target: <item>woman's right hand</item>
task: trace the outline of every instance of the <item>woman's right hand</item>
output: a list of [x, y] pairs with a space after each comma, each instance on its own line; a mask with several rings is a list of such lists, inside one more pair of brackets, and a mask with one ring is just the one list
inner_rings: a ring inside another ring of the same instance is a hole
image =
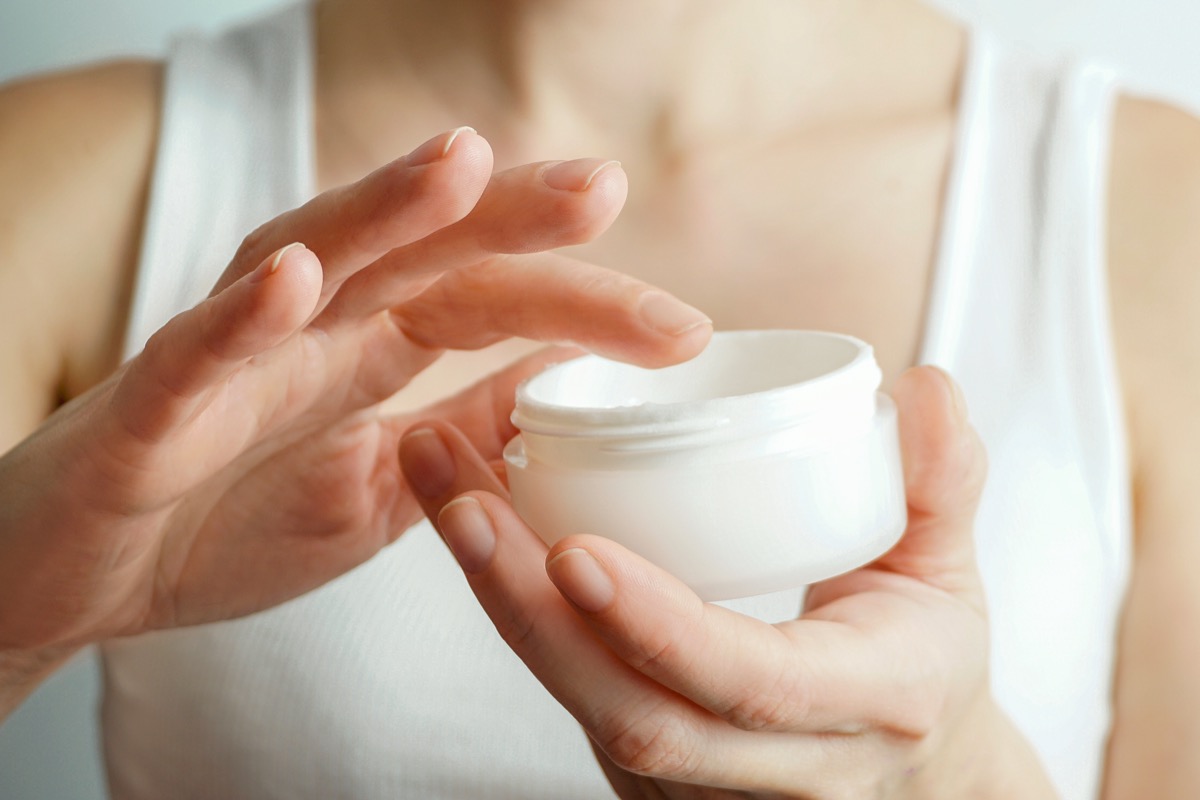
[[591, 160], [527, 165], [493, 175], [491, 148], [470, 128], [441, 135], [357, 183], [327, 193], [261, 227], [246, 239], [208, 300], [178, 316], [152, 337], [143, 352], [94, 389], [64, 406], [0, 461], [0, 656], [62, 651], [108, 637], [248, 615], [311, 590], [370, 557], [421, 517], [421, 510], [398, 469], [397, 443], [413, 419], [442, 418], [467, 432], [478, 451], [494, 457], [513, 432], [507, 419], [515, 383], [546, 362], [547, 356], [530, 358], [455, 397], [409, 416], [389, 417], [377, 408], [448, 348], [472, 350], [511, 336], [574, 344], [648, 366], [677, 362], [698, 353], [712, 329], [704, 315], [640, 281], [543, 251], [592, 239], [611, 224], [626, 196], [625, 175], [616, 163]]

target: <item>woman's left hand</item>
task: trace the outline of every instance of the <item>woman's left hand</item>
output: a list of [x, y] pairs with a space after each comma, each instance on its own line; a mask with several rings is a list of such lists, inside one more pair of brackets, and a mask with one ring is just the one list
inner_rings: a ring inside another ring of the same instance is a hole
[[433, 494], [421, 500], [463, 568], [478, 599], [512, 649], [587, 731], [609, 780], [622, 798], [705, 798], [725, 796], [711, 787], [754, 796], [818, 798], [1054, 797], [1033, 752], [995, 705], [988, 690], [988, 625], [972, 539], [973, 518], [986, 473], [985, 456], [954, 384], [940, 370], [918, 367], [896, 383], [909, 512], [908, 530], [896, 548], [870, 565], [809, 588], [803, 616], [775, 626], [702, 601], [678, 580], [607, 539], [574, 535], [549, 550], [508, 505], [506, 488], [457, 431], [441, 422], [407, 434], [400, 449], [406, 473], [422, 473]]

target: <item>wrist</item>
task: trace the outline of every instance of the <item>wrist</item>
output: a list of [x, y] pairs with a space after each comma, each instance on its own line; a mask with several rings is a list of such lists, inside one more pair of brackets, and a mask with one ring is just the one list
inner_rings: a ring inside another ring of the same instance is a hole
[[80, 648], [74, 645], [57, 647], [36, 651], [0, 649], [0, 722], [7, 718], [42, 682], [72, 657]]

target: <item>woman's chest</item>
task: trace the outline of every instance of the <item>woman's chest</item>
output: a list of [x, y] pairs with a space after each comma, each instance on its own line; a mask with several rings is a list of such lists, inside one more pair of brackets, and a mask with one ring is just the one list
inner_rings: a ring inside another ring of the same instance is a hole
[[937, 259], [937, 244], [943, 221], [943, 196], [953, 131], [948, 117], [863, 132], [811, 137], [795, 145], [770, 148], [736, 158], [716, 158], [682, 168], [667, 176], [642, 180], [635, 165], [630, 165], [630, 197], [625, 210], [609, 232], [595, 242], [575, 249], [580, 258], [639, 277], [670, 291], [709, 314], [718, 329], [794, 327], [843, 331], [873, 343], [889, 380], [915, 361], [920, 344], [929, 284]]

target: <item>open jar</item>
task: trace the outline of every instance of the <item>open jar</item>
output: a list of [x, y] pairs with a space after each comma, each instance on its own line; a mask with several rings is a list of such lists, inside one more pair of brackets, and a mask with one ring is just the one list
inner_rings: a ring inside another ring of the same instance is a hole
[[571, 534], [588, 533], [610, 538], [678, 577], [707, 601], [770, 593], [824, 579], [868, 563], [891, 548], [906, 527], [906, 511], [895, 405], [878, 390], [882, 377], [870, 346], [855, 338], [826, 332], [775, 330], [716, 333], [704, 353], [685, 363], [652, 371], [590, 355], [552, 367], [519, 386], [513, 420], [520, 433], [504, 451], [514, 508], [549, 545]]

